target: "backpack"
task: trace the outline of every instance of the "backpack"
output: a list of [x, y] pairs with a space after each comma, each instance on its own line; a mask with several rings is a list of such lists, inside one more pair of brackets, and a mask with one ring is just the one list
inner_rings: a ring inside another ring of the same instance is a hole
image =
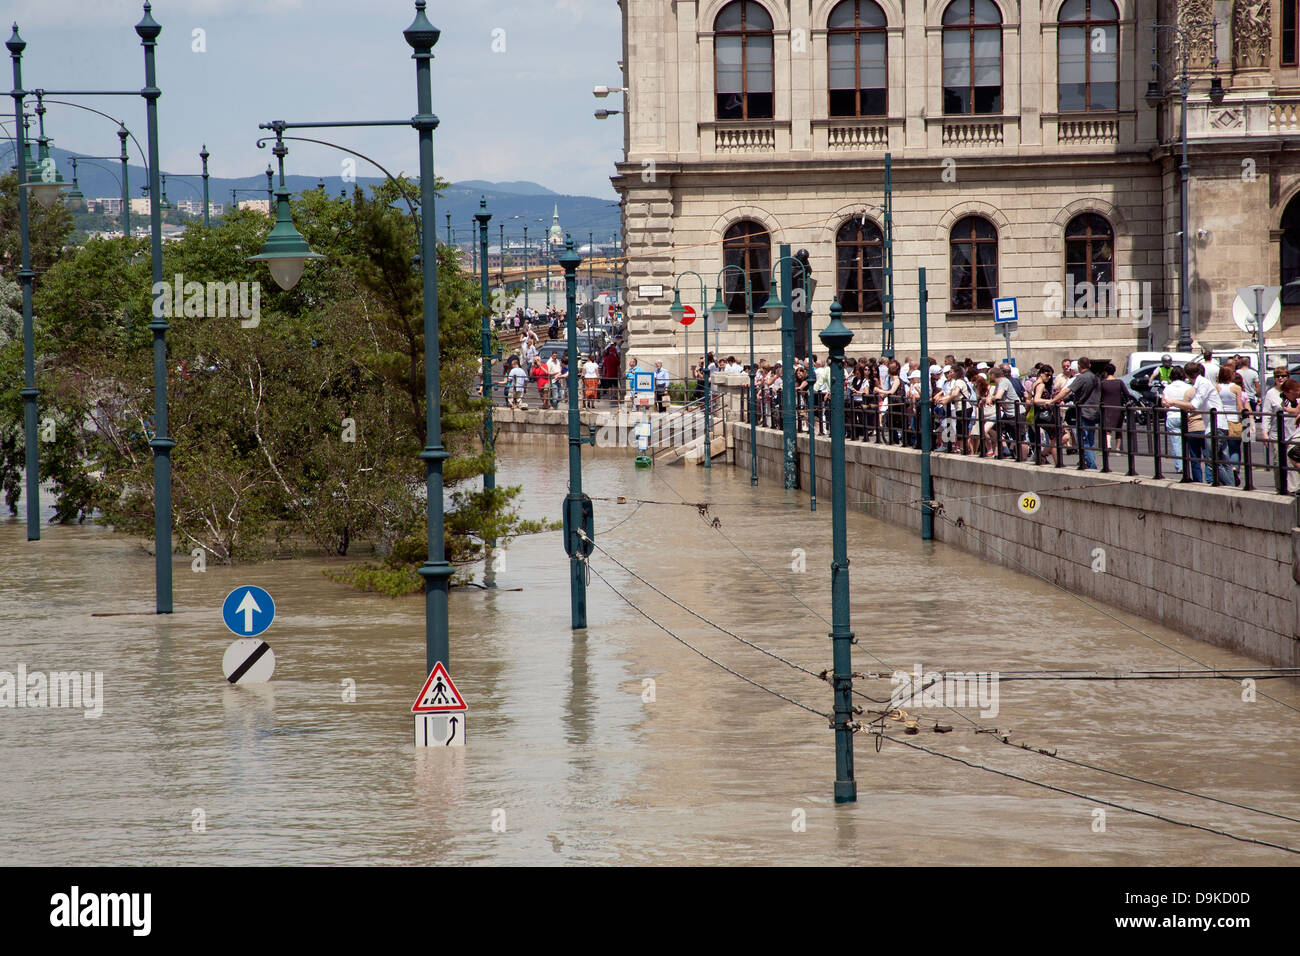
[[1019, 401], [1024, 401], [1025, 390], [1020, 378], [1015, 377], [1011, 377], [1010, 381]]

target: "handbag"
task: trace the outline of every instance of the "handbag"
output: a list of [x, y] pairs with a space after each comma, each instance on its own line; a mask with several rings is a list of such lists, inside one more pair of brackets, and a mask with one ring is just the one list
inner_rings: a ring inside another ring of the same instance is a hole
[[1229, 438], [1241, 438], [1243, 430], [1242, 423], [1239, 421], [1234, 422], [1230, 421], [1228, 424], [1228, 429], [1227, 433]]

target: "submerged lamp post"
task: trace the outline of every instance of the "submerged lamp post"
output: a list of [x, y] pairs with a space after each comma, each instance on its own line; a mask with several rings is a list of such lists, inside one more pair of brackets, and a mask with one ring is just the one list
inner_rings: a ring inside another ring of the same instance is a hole
[[757, 405], [756, 372], [753, 323], [754, 315], [752, 285], [748, 275], [741, 267], [734, 265], [726, 265], [719, 271], [715, 291], [715, 301], [710, 311], [715, 321], [715, 327], [719, 326], [726, 320], [730, 310], [724, 301], [722, 295], [723, 275], [730, 269], [740, 273], [745, 297], [749, 340], [750, 418], [751, 474], [751, 486], [757, 486], [757, 448], [756, 444], [757, 426]]
[[[796, 464], [795, 393], [793, 375], [793, 304], [783, 298], [783, 289], [792, 288], [792, 265], [797, 265], [806, 278], [803, 262], [789, 253], [789, 245], [783, 243], [780, 247], [780, 255], [771, 265], [769, 298], [762, 308], [771, 318], [780, 320], [782, 348], [782, 412], [784, 483], [786, 489], [793, 489], [797, 483]], [[776, 276], [780, 267], [780, 282]]]
[[[577, 389], [571, 383], [568, 392], [569, 491], [564, 502], [564, 542], [570, 561], [571, 627], [575, 630], [587, 628], [586, 587], [586, 561], [594, 547], [594, 515], [590, 498], [582, 492], [581, 445], [595, 442], [594, 434], [588, 438], [581, 437]], [[575, 250], [571, 236], [566, 238], [565, 250], [558, 260], [565, 273], [567, 350], [571, 377], [578, 369], [576, 283], [576, 271], [582, 260]]]
[[[39, 468], [37, 434], [37, 401], [39, 393], [35, 383], [34, 342], [34, 325], [32, 297], [35, 274], [31, 265], [29, 229], [28, 191], [19, 187], [17, 198], [20, 240], [20, 266], [17, 276], [21, 285], [23, 326], [24, 386], [20, 392], [24, 404], [25, 486], [27, 541], [40, 540]], [[20, 180], [26, 177], [28, 151], [25, 134], [24, 99], [20, 60], [26, 44], [22, 39], [15, 24], [13, 32], [6, 45], [11, 54], [13, 73], [13, 96], [15, 112], [16, 165], [20, 172]]]
[[832, 620], [834, 713], [832, 726], [835, 732], [836, 769], [834, 801], [839, 803], [856, 802], [856, 785], [853, 766], [853, 718], [851, 645], [854, 639], [850, 626], [849, 562], [847, 552], [844, 401], [844, 371], [845, 351], [854, 334], [841, 322], [841, 308], [837, 300], [830, 306], [830, 321], [819, 337], [830, 353], [831, 371], [831, 440], [833, 555], [831, 569], [833, 616]]
[[[698, 273], [688, 270], [676, 275], [674, 289], [674, 301], [669, 310], [676, 320], [680, 322], [685, 310], [681, 302], [678, 287], [683, 276], [690, 275], [696, 278], [700, 286], [700, 314], [703, 322], [704, 356], [704, 418], [705, 422], [704, 439], [704, 460], [703, 464], [706, 469], [711, 469], [711, 441], [712, 419], [711, 414], [712, 396], [711, 392], [712, 386], [707, 357], [707, 337], [709, 312], [705, 308], [707, 290], [703, 279]], [[687, 363], [690, 355], [687, 351]]]
[[[430, 673], [438, 662], [449, 668], [448, 586], [454, 571], [445, 557], [443, 496], [443, 466], [449, 454], [442, 446], [435, 202], [436, 198], [432, 135], [439, 121], [432, 111], [431, 62], [440, 31], [425, 18], [426, 0], [417, 0], [415, 19], [403, 33], [416, 62], [417, 114], [405, 120], [302, 123], [277, 122], [261, 125], [279, 133], [292, 128], [317, 128], [407, 126], [417, 129], [420, 170], [420, 262], [423, 280], [426, 442], [418, 457], [425, 462], [428, 538], [428, 557], [418, 572], [425, 581], [426, 611], [426, 672]], [[308, 259], [318, 258], [293, 226], [289, 205], [289, 194], [281, 179], [275, 224], [260, 255], [251, 258], [267, 262], [277, 283], [289, 289], [298, 282]]]
[[[488, 224], [492, 216], [487, 210], [485, 197], [481, 197], [480, 210], [474, 217], [478, 225], [481, 264], [480, 279], [481, 304], [484, 310], [481, 329], [481, 347], [483, 383], [483, 395], [487, 402], [484, 426], [484, 447], [489, 457], [488, 466], [484, 473], [483, 486], [485, 492], [495, 490], [494, 442], [492, 394], [492, 362], [495, 357], [491, 347], [491, 318], [489, 298], [488, 255]], [[495, 543], [489, 541], [489, 547]]]

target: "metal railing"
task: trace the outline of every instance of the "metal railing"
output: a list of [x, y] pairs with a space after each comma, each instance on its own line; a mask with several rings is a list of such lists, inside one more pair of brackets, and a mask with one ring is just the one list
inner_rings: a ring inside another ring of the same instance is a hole
[[[1300, 463], [1288, 459], [1288, 452], [1300, 448], [1300, 431], [1292, 427], [1293, 437], [1288, 441], [1287, 413], [1280, 410], [1267, 416], [1256, 410], [1227, 415], [1214, 409], [1202, 414], [1135, 404], [1101, 407], [1099, 421], [1084, 421], [1073, 406], [1019, 401], [1001, 403], [1001, 410], [986, 404], [933, 405], [932, 449], [937, 453], [977, 456], [1046, 466], [1148, 477], [1247, 490], [1294, 494], [1300, 482]], [[845, 403], [846, 440], [920, 449], [917, 402], [899, 399], [883, 402]], [[756, 407], [750, 407], [747, 391], [741, 398], [742, 420], [775, 430], [782, 427], [780, 394], [761, 391]], [[828, 434], [829, 401], [814, 398], [811, 420], [818, 434]], [[803, 433], [809, 430], [809, 411], [804, 394], [797, 399], [796, 428]]]
[[[706, 398], [700, 398], [651, 419], [652, 427], [649, 449], [650, 456], [657, 462], [664, 453], [681, 447], [704, 436], [706, 424], [705, 413]], [[726, 404], [718, 390], [714, 389], [710, 401], [711, 424], [715, 431], [721, 426], [725, 435]]]

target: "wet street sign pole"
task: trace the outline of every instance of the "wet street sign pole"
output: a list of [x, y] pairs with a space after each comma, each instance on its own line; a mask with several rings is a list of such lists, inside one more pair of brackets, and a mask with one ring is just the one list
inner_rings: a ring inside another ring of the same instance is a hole
[[582, 260], [574, 249], [572, 237], [567, 237], [563, 253], [558, 260], [565, 273], [566, 323], [570, 381], [568, 392], [569, 491], [565, 503], [565, 523], [566, 545], [569, 554], [571, 578], [571, 621], [573, 630], [587, 628], [587, 618], [585, 578], [586, 572], [584, 559], [589, 550], [582, 539], [581, 532], [590, 527], [590, 523], [584, 520], [584, 507], [581, 470], [581, 447], [584, 441], [580, 434], [580, 420], [576, 374], [580, 367], [577, 345], [576, 311], [576, 271]]
[[791, 289], [792, 278], [790, 244], [783, 244], [779, 246], [780, 265], [780, 299], [783, 303], [781, 314], [781, 362], [784, 489], [793, 489], [797, 486], [796, 459], [795, 403], [796, 397], [793, 373], [794, 355], [794, 322], [792, 301], [784, 295]]
[[492, 392], [492, 373], [491, 324], [488, 271], [486, 266], [488, 254], [488, 224], [492, 216], [487, 211], [485, 196], [480, 201], [480, 210], [474, 217], [479, 227], [479, 246], [483, 265], [480, 276], [481, 303], [484, 309], [481, 331], [481, 348], [484, 397], [487, 401], [484, 426], [484, 447], [489, 456], [489, 463], [483, 478], [483, 487], [486, 492], [495, 489], [495, 471]]
[[27, 179], [28, 168], [23, 115], [25, 110], [21, 71], [22, 54], [26, 44], [19, 34], [15, 22], [12, 36], [7, 42], [13, 65], [13, 98], [15, 106], [15, 121], [16, 166], [20, 186], [17, 191], [20, 243], [20, 267], [17, 274], [22, 290], [22, 323], [24, 370], [24, 386], [20, 392], [24, 406], [24, 428], [26, 532], [28, 541], [40, 540], [40, 522], [38, 442], [37, 427], [39, 390], [35, 385], [33, 295], [34, 272], [31, 263], [29, 233], [28, 190], [21, 188], [22, 182]]
[[832, 725], [835, 731], [836, 775], [833, 800], [837, 803], [857, 802], [853, 767], [852, 688], [851, 646], [854, 636], [850, 628], [849, 560], [847, 554], [844, 394], [844, 371], [845, 351], [854, 334], [841, 321], [841, 307], [836, 298], [830, 308], [830, 321], [819, 337], [830, 353], [831, 371], [831, 457], [833, 552], [831, 570], [833, 614], [832, 620], [834, 713]]
[[922, 384], [919, 423], [921, 446], [921, 484], [922, 512], [921, 531], [923, 540], [933, 540], [933, 489], [931, 471], [931, 458], [933, 431], [931, 424], [932, 408], [932, 383], [929, 369], [927, 308], [926, 269], [922, 266], [919, 270], [919, 300], [920, 358], [922, 373]]

